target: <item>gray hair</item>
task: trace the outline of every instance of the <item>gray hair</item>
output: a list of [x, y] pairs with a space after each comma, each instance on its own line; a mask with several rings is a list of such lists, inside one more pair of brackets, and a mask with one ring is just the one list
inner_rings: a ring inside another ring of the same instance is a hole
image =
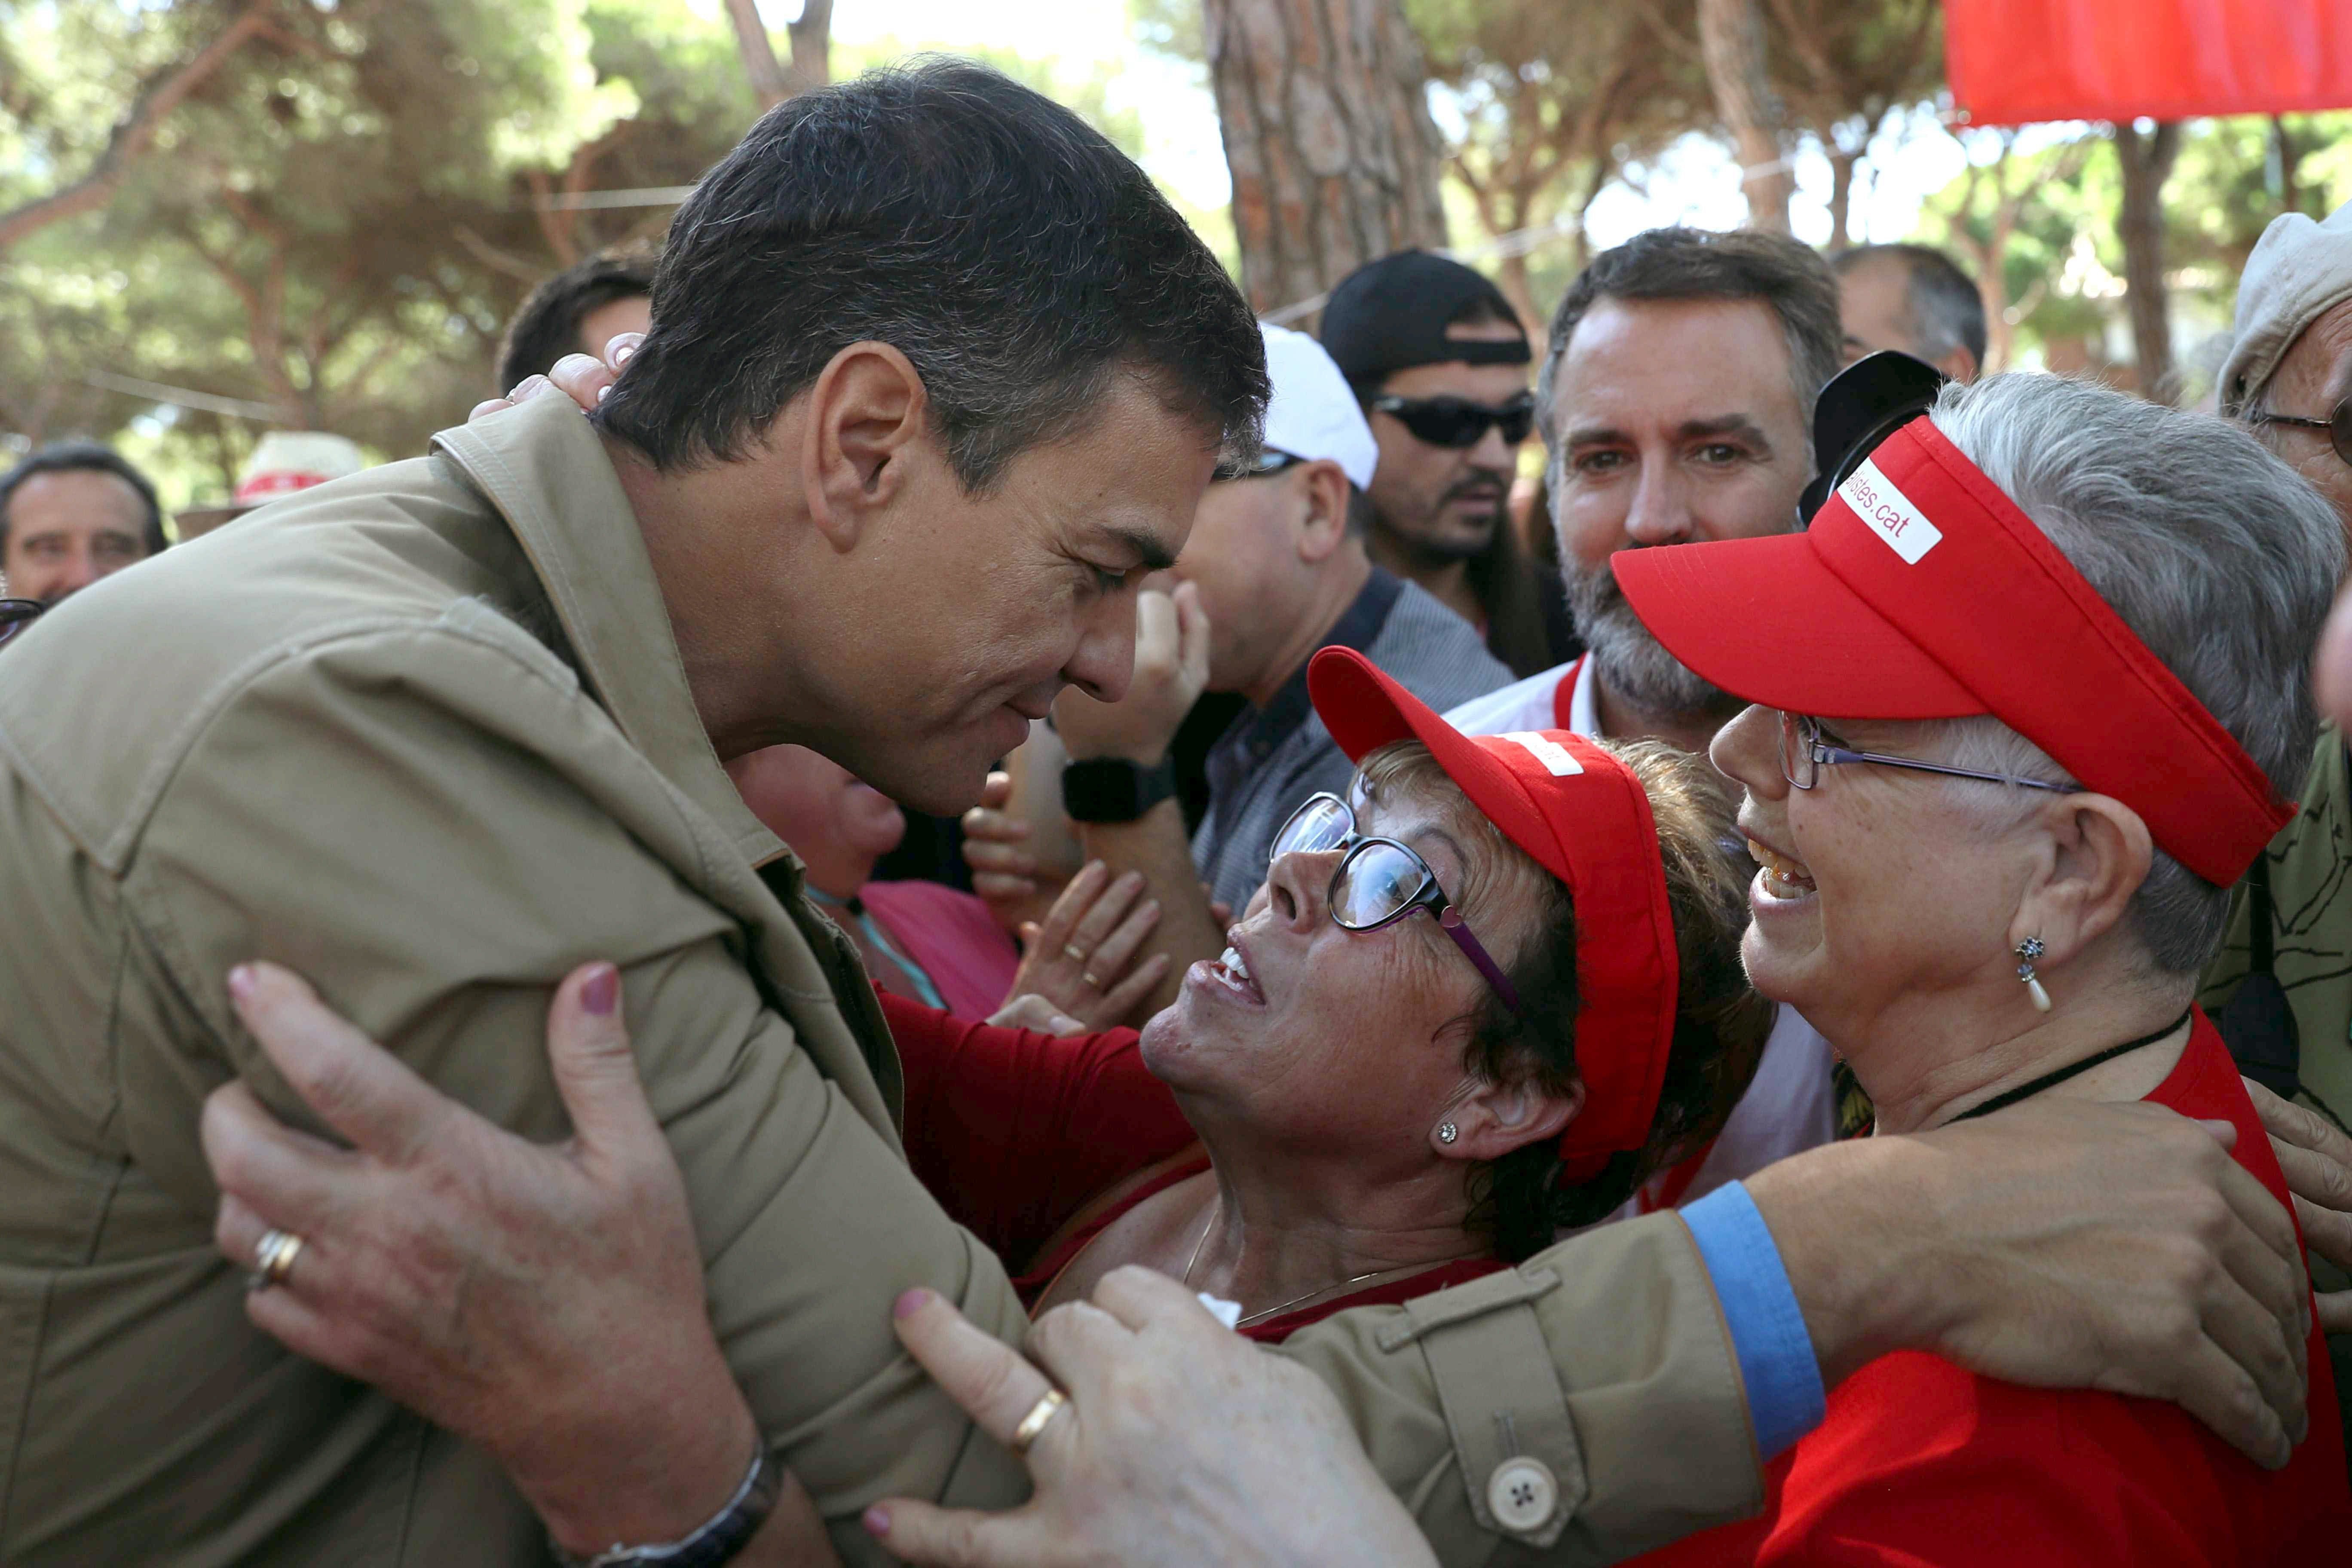
[[1791, 378], [1809, 448], [1813, 409], [1821, 389], [1841, 369], [1842, 327], [1836, 282], [1826, 263], [1809, 247], [1789, 237], [1750, 229], [1719, 233], [1678, 226], [1648, 230], [1597, 257], [1571, 284], [1555, 313], [1536, 392], [1537, 427], [1551, 440], [1557, 370], [1581, 316], [1601, 299], [1655, 300], [1729, 299], [1759, 300], [1775, 312], [1789, 349]]
[[1863, 246], [1840, 253], [1831, 264], [1841, 279], [1872, 262], [1890, 262], [1905, 268], [1906, 325], [1919, 356], [1933, 362], [1964, 347], [1980, 368], [1988, 349], [1988, 326], [1983, 300], [1977, 283], [1947, 254], [1931, 247], [1908, 243]]
[[[2013, 374], [1946, 388], [1930, 415], [1937, 426], [2034, 522], [2140, 639], [2243, 748], [2284, 797], [2299, 795], [2319, 723], [2306, 673], [2346, 560], [2342, 525], [2326, 501], [2243, 429], [2221, 420], [2145, 402], [2094, 384], [2042, 374]], [[2205, 881], [2158, 847], [2148, 877], [2133, 899], [2132, 923], [2155, 968], [2174, 974], [2199, 971], [2221, 946], [2230, 890]], [[1945, 755], [1957, 765], [2069, 783], [2046, 753], [1996, 719], [1979, 716], [1937, 724]]]

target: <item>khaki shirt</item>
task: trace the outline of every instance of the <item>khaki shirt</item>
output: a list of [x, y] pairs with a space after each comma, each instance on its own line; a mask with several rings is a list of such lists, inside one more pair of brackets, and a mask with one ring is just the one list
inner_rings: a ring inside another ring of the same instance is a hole
[[[284, 963], [441, 1089], [505, 1127], [543, 1141], [566, 1130], [541, 1044], [549, 990], [571, 967], [597, 957], [619, 962], [640, 1074], [686, 1175], [719, 1339], [766, 1434], [827, 1515], [845, 1557], [876, 1561], [857, 1512], [892, 1492], [992, 1507], [1022, 1498], [1026, 1478], [899, 1352], [888, 1325], [895, 1295], [927, 1283], [1009, 1341], [1025, 1325], [999, 1261], [946, 1217], [909, 1173], [897, 1139], [898, 1066], [878, 1010], [848, 942], [803, 897], [799, 864], [740, 805], [698, 721], [647, 555], [601, 443], [565, 399], [545, 399], [437, 437], [435, 452], [290, 499], [75, 596], [7, 650], [0, 673], [0, 1560], [10, 1563], [524, 1564], [546, 1560], [535, 1518], [487, 1457], [362, 1386], [292, 1356], [245, 1321], [241, 1273], [212, 1248], [213, 1188], [196, 1135], [205, 1094], [236, 1075], [283, 1117], [316, 1129], [227, 1006], [226, 970], [253, 956]], [[1527, 1268], [1406, 1308], [1348, 1314], [1287, 1347], [1335, 1384], [1381, 1470], [1414, 1507], [1447, 1562], [1600, 1562], [1753, 1507], [1760, 1493], [1736, 1363], [1688, 1232], [1666, 1215], [1578, 1239]], [[1498, 1528], [1486, 1495], [1506, 1447], [1547, 1459], [1562, 1504], [1516, 1534]]]

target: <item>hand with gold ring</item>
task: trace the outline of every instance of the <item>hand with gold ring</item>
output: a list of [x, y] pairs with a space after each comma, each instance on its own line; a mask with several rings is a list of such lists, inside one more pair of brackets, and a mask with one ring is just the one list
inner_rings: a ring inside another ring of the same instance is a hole
[[989, 1436], [1024, 1457], [1035, 1489], [1024, 1507], [1001, 1513], [947, 1509], [919, 1499], [890, 1498], [867, 1510], [864, 1524], [898, 1560], [960, 1568], [1071, 1568], [1108, 1562], [1137, 1568], [1341, 1563], [1370, 1568], [1433, 1568], [1435, 1559], [1408, 1512], [1371, 1467], [1333, 1394], [1313, 1373], [1223, 1328], [1178, 1281], [1132, 1266], [1105, 1275], [1089, 1300], [1055, 1308], [1031, 1328], [1028, 1359], [969, 1322], [936, 1291], [910, 1290], [894, 1307], [895, 1328], [909, 1352]]
[[1067, 1398], [1060, 1389], [1049, 1386], [1011, 1434], [1007, 1445], [1014, 1454], [1024, 1457], [1045, 1427], [1067, 1405]]
[[1091, 1028], [1106, 1028], [1128, 1022], [1157, 988], [1171, 962], [1164, 953], [1151, 953], [1138, 963], [1138, 954], [1160, 921], [1159, 900], [1146, 897], [1145, 878], [1132, 870], [1114, 879], [1102, 861], [1088, 862], [1057, 898], [1043, 923], [1023, 928], [1025, 953], [1007, 997], [1034, 994]]

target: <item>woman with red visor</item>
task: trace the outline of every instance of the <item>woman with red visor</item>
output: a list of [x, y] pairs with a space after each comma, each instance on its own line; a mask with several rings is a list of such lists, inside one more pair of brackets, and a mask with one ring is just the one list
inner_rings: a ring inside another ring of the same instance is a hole
[[1081, 1298], [1111, 1268], [1144, 1263], [1231, 1303], [1243, 1333], [1275, 1340], [1346, 1307], [1409, 1300], [1496, 1269], [1551, 1244], [1559, 1227], [1602, 1218], [1645, 1176], [1717, 1129], [1751, 1072], [1773, 1014], [1747, 984], [1737, 960], [1744, 876], [1720, 783], [1702, 761], [1654, 742], [1609, 748], [1560, 732], [1465, 739], [1357, 654], [1326, 649], [1309, 669], [1316, 708], [1360, 769], [1351, 797], [1305, 802], [1278, 839], [1269, 878], [1218, 962], [1195, 964], [1177, 1001], [1143, 1028], [1063, 1038], [959, 1021], [885, 997], [908, 1077], [906, 1142], [913, 1164], [950, 1210], [1009, 1260], [1032, 1307]]
[[[2344, 560], [2339, 524], [2326, 504], [2237, 427], [2055, 377], [2014, 375], [1945, 391], [1930, 411], [1841, 464], [1831, 496], [1801, 534], [1623, 552], [1612, 563], [1630, 604], [1666, 648], [1708, 680], [1755, 703], [1714, 742], [1714, 761], [1747, 792], [1738, 820], [1759, 864], [1744, 957], [1759, 989], [1800, 1009], [1842, 1054], [1874, 1102], [1879, 1131], [1918, 1132], [2035, 1099], [2147, 1102], [2234, 1126], [2237, 1162], [2285, 1203], [2281, 1169], [2220, 1035], [2192, 1003], [2200, 970], [2221, 944], [2231, 889], [2289, 816], [2316, 728], [2305, 671]], [[1921, 1352], [1884, 1355], [1833, 1388], [1823, 1424], [1772, 1468], [1764, 1517], [1696, 1536], [1642, 1561], [1664, 1564], [2309, 1564], [2347, 1560], [2352, 1527], [2336, 1394], [2315, 1322], [2300, 1365], [2277, 1356], [2266, 1377], [2307, 1381], [2309, 1435], [2282, 1470], [2264, 1471], [2169, 1405], [2117, 1393], [2046, 1391], [1993, 1383]]]

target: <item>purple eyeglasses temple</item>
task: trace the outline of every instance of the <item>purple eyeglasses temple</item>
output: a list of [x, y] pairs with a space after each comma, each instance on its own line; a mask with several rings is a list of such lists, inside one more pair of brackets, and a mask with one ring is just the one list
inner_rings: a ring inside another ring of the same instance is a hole
[[1518, 995], [1499, 967], [1470, 931], [1458, 910], [1449, 901], [1438, 915], [1438, 923], [1494, 988], [1511, 1012], [1516, 1015], [1523, 1010]]

